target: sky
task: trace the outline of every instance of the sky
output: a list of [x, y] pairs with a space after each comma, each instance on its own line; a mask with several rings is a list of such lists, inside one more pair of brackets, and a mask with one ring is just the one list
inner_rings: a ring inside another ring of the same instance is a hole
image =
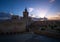
[[7, 12], [17, 15], [22, 16], [23, 14], [24, 9], [27, 8], [28, 12], [29, 12], [29, 16], [40, 18], [40, 17], [44, 17], [51, 18], [52, 17], [56, 19], [57, 17], [60, 18], [60, 0], [0, 0], [0, 12]]

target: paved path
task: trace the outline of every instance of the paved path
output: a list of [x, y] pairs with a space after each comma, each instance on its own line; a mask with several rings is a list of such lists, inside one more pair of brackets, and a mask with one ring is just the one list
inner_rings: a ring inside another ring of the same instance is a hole
[[30, 33], [23, 33], [25, 34], [21, 34], [11, 35], [0, 35], [0, 42], [59, 42], [60, 40], [60, 39], [52, 38], [51, 38], [44, 36], [34, 34]]

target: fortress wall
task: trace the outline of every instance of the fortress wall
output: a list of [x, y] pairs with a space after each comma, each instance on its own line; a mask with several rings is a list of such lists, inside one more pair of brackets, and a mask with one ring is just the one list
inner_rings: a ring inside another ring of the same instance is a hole
[[4, 23], [0, 23], [0, 32], [21, 32], [26, 31], [26, 27], [24, 26], [26, 26], [24, 22], [6, 22]]

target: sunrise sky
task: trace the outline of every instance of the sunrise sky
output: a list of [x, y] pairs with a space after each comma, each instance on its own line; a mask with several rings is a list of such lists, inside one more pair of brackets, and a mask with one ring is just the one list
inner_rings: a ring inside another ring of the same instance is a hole
[[60, 19], [60, 0], [0, 0], [0, 12], [7, 12], [21, 16], [23, 15], [22, 11], [23, 12], [26, 6], [27, 10], [28, 8], [29, 16], [40, 18], [41, 17], [46, 17], [50, 19]]

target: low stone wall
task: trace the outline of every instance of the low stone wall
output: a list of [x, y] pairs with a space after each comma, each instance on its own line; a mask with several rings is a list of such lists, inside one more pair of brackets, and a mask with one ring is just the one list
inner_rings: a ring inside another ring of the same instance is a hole
[[38, 31], [40, 32], [36, 31], [33, 33], [40, 35], [44, 35], [50, 37], [56, 38], [60, 38], [60, 33], [53, 33], [45, 31]]

